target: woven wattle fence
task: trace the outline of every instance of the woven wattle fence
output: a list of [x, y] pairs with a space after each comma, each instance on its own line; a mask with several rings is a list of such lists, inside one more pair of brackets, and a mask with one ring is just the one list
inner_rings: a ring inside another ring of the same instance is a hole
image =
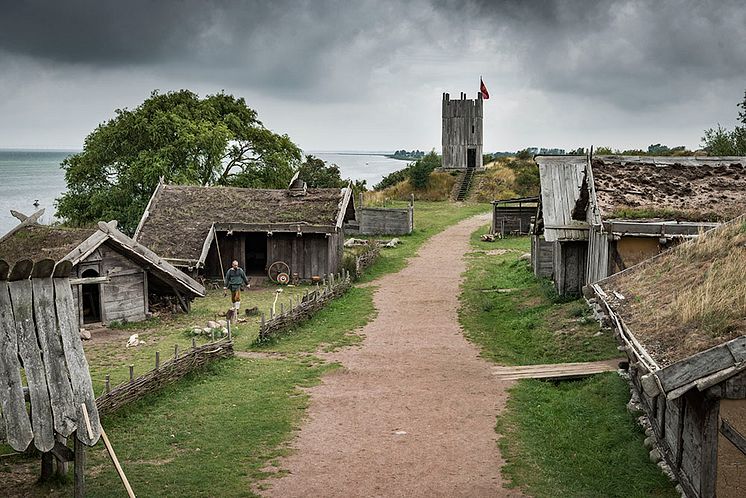
[[344, 271], [336, 276], [330, 275], [329, 280], [312, 292], [307, 292], [297, 304], [292, 302], [287, 311], [282, 305], [280, 313], [275, 315], [271, 309], [269, 321], [262, 313], [259, 334], [256, 342], [263, 342], [280, 333], [309, 319], [331, 301], [347, 292], [352, 286], [350, 275]]
[[166, 385], [175, 382], [189, 373], [219, 359], [234, 356], [233, 343], [230, 339], [227, 338], [187, 350], [179, 357], [177, 353], [174, 358], [156, 366], [156, 368], [141, 376], [119, 385], [95, 400], [100, 414], [109, 414], [124, 406], [160, 389]]

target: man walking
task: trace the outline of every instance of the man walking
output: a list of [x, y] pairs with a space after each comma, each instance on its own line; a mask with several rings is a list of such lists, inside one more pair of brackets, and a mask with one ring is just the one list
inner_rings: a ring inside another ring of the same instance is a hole
[[226, 272], [224, 282], [225, 284], [224, 291], [228, 289], [231, 291], [231, 299], [233, 304], [234, 316], [237, 316], [240, 305], [241, 294], [240, 294], [242, 285], [249, 286], [249, 281], [243, 269], [239, 267], [238, 261], [234, 260], [232, 263], [232, 267]]

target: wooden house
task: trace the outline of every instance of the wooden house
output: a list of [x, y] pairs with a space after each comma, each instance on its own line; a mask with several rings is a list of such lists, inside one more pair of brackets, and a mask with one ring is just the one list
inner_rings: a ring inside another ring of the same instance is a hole
[[740, 218], [586, 288], [587, 297], [609, 322], [628, 357], [631, 389], [648, 419], [656, 444], [650, 458], [662, 458], [679, 482], [685, 495], [691, 497], [746, 497], [746, 216]]
[[195, 275], [199, 273], [209, 278], [221, 278], [234, 259], [250, 275], [266, 275], [269, 267], [276, 262], [283, 262], [289, 266], [289, 276], [295, 276], [302, 281], [340, 272], [343, 252], [345, 222], [356, 219], [351, 188], [307, 188], [304, 182], [296, 179], [288, 189], [258, 189], [223, 187], [182, 186], [159, 184], [150, 201], [135, 233], [135, 240], [152, 248], [172, 264], [188, 271]]
[[193, 298], [204, 296], [205, 290], [203, 286], [161, 258], [146, 247], [134, 241], [116, 229], [116, 222], [100, 223], [94, 228], [69, 228], [48, 226], [36, 223], [39, 216], [25, 217], [20, 215], [23, 221], [0, 239], [0, 260], [6, 261], [11, 267], [17, 262], [23, 260], [39, 261], [47, 258], [56, 261], [70, 261], [73, 265], [71, 277], [74, 298], [80, 325], [100, 324], [107, 325], [114, 321], [129, 322], [141, 321], [149, 316], [151, 303], [168, 296], [178, 303], [184, 311], [188, 311]]
[[746, 201], [746, 157], [669, 157], [599, 156], [535, 156], [540, 172], [541, 192], [539, 209], [533, 234], [534, 262], [546, 261], [551, 253], [552, 264], [551, 275], [534, 267], [536, 273], [553, 278], [559, 294], [579, 294], [583, 285], [606, 277], [653, 256], [682, 241], [694, 237], [743, 212]]
[[535, 217], [539, 198], [537, 196], [529, 197], [505, 199], [492, 201], [492, 209], [491, 234], [510, 235], [526, 235], [530, 233], [530, 229]]

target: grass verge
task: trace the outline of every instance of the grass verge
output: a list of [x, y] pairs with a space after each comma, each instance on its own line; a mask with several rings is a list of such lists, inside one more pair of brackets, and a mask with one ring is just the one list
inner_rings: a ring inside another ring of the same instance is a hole
[[[511, 388], [507, 405], [497, 424], [502, 455], [506, 462], [502, 470], [511, 485], [534, 497], [556, 497], [676, 496], [673, 486], [650, 460], [642, 443], [644, 434], [625, 407], [630, 394], [626, 382], [615, 374], [602, 374], [580, 381], [548, 382], [532, 380], [519, 381]], [[582, 300], [564, 301], [556, 296], [550, 283], [535, 279], [527, 262], [518, 258], [529, 249], [529, 238], [509, 238], [490, 243], [479, 241], [479, 235], [489, 230], [484, 226], [472, 235], [472, 245], [475, 250], [469, 257], [461, 298], [460, 320], [466, 335], [481, 348], [483, 356], [501, 364], [534, 364], [600, 360], [617, 356], [616, 344], [608, 332], [596, 336], [599, 327], [588, 315], [588, 308]]]
[[535, 278], [527, 261], [519, 260], [519, 256], [529, 250], [529, 239], [525, 237], [512, 237], [489, 243], [479, 241], [479, 234], [487, 232], [489, 228], [483, 227], [472, 234], [472, 246], [477, 250], [468, 256], [468, 265], [461, 296], [460, 321], [468, 338], [481, 347], [483, 356], [502, 364], [515, 365], [591, 361], [618, 357], [615, 340], [608, 334], [596, 335], [599, 327], [589, 315], [584, 301], [561, 302], [554, 296], [551, 285]]
[[503, 470], [513, 484], [535, 498], [563, 496], [572, 497], [678, 497], [672, 484], [649, 459], [643, 444], [644, 433], [624, 407], [630, 395], [626, 382], [613, 372], [581, 380], [554, 383], [534, 380], [522, 380], [512, 388], [505, 412], [498, 420], [497, 431], [502, 434], [499, 447], [506, 462]]

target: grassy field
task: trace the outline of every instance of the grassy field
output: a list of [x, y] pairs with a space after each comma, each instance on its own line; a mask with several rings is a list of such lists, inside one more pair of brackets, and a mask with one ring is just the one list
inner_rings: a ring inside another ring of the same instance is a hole
[[[507, 406], [497, 423], [501, 450], [506, 462], [503, 471], [509, 482], [533, 497], [553, 497], [676, 496], [673, 486], [650, 461], [642, 442], [644, 434], [625, 407], [630, 395], [626, 382], [615, 374], [604, 374], [580, 381], [548, 382], [529, 380], [519, 381], [511, 388]], [[461, 322], [467, 336], [481, 348], [483, 356], [499, 363], [512, 365], [599, 360], [619, 356], [615, 343], [608, 333], [597, 335], [598, 326], [588, 315], [587, 305], [581, 300], [569, 301], [558, 298], [550, 283], [535, 279], [527, 262], [518, 258], [529, 249], [529, 238], [508, 238], [491, 243], [481, 242], [478, 236], [489, 229], [485, 227], [473, 233], [472, 242], [475, 252], [471, 254], [462, 293]]]
[[[104, 427], [138, 496], [253, 496], [261, 480], [276, 471], [271, 465], [288, 450], [285, 446], [301, 423], [308, 400], [302, 388], [316, 384], [325, 372], [337, 366], [323, 362], [314, 353], [357, 343], [363, 339], [356, 331], [375, 316], [371, 287], [355, 287], [304, 324], [265, 344], [252, 344], [258, 333], [259, 317], [247, 317], [233, 329], [235, 350], [266, 353], [266, 358], [236, 358], [215, 364], [129, 406], [103, 420]], [[163, 315], [140, 324], [128, 324], [107, 332], [107, 339], [87, 342], [85, 348], [96, 392], [103, 393], [105, 375], [110, 374], [112, 387], [128, 379], [128, 365], [133, 364], [137, 376], [153, 368], [155, 352], [160, 350], [162, 361], [172, 355], [176, 344], [181, 352], [191, 346], [190, 330], [224, 314], [229, 303], [220, 290], [212, 290], [205, 299], [195, 300], [191, 314]], [[476, 213], [488, 211], [489, 205], [456, 205], [446, 202], [416, 203], [414, 233], [400, 238], [404, 244], [387, 250], [362, 280], [369, 282], [382, 275], [399, 270], [427, 239], [450, 225]], [[30, 495], [70, 495], [71, 484], [54, 483], [41, 486], [28, 485], [38, 470], [37, 457], [16, 456], [0, 460], [0, 483], [24, 473], [25, 480], [14, 487], [15, 492]], [[87, 482], [90, 496], [121, 496], [123, 490], [101, 443], [89, 451]], [[242, 306], [268, 310], [274, 298], [276, 286], [255, 287], [243, 295]], [[278, 305], [302, 294], [308, 287], [284, 287]], [[127, 338], [136, 332], [146, 344], [133, 348], [125, 348]], [[0, 484], [0, 492], [11, 492], [5, 485]], [[209, 339], [199, 336], [200, 345]], [[1, 454], [8, 448], [0, 446]]]

